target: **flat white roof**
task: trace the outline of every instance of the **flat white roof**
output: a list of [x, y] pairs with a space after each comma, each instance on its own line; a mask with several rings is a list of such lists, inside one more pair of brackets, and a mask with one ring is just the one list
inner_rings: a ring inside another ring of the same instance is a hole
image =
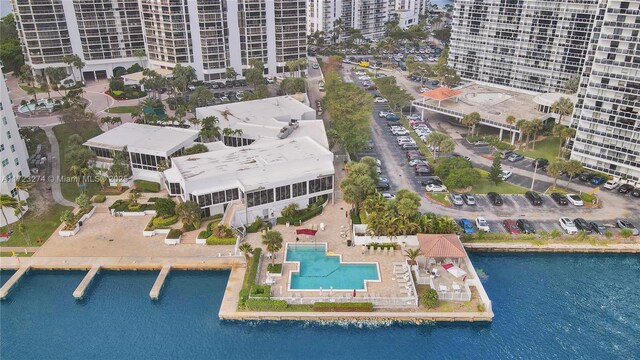
[[172, 158], [172, 167], [164, 173], [170, 182], [178, 181], [177, 176], [181, 177], [184, 181], [187, 193], [202, 194], [220, 189], [229, 188], [241, 185], [246, 190], [253, 190], [263, 187], [268, 188], [291, 179], [334, 174], [333, 159], [332, 153], [309, 137], [299, 137], [253, 143], [243, 147], [234, 147], [187, 156], [176, 157]]
[[[146, 76], [144, 76], [142, 71], [134, 73], [128, 74], [122, 76], [123, 79], [138, 83]], [[173, 71], [169, 69], [155, 68], [154, 67], [153, 71], [164, 77], [172, 77], [173, 73]]]
[[198, 131], [194, 130], [169, 127], [164, 127], [131, 123], [125, 123], [91, 139], [84, 143], [85, 146], [90, 146], [109, 149], [121, 149], [126, 145], [129, 151], [151, 154], [156, 154], [169, 155], [185, 142], [189, 142], [195, 140], [198, 136]]
[[325, 129], [322, 120], [317, 119], [315, 110], [291, 96], [277, 97], [197, 108], [195, 113], [199, 119], [209, 116], [217, 116], [221, 128], [241, 129], [245, 137], [258, 140], [262, 138], [275, 139], [283, 127], [288, 125], [290, 119], [298, 120], [299, 126], [288, 138], [309, 136], [321, 145], [328, 149], [328, 142]]

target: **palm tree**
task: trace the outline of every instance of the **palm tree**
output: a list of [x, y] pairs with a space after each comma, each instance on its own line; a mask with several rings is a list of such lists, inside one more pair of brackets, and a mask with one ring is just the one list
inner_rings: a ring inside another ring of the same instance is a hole
[[[511, 115], [509, 115], [505, 120], [505, 121], [508, 125], [512, 125], [517, 122], [515, 116]], [[501, 141], [503, 140], [501, 139], [500, 139]]]
[[282, 243], [283, 241], [281, 233], [276, 231], [267, 231], [262, 237], [262, 242], [266, 247], [267, 251], [273, 254], [272, 259], [272, 264], [276, 263], [275, 262], [275, 253], [279, 251], [282, 247]]
[[5, 207], [15, 209], [18, 205], [18, 201], [14, 198], [8, 195], [4, 194], [0, 195], [0, 211], [1, 211], [6, 224], [9, 224], [5, 213], [4, 210]]
[[448, 137], [442, 141], [439, 146], [440, 151], [445, 154], [452, 153], [455, 149], [456, 144], [454, 140]]
[[570, 160], [565, 163], [564, 167], [564, 171], [569, 174], [570, 178], [566, 185], [566, 188], [568, 188], [574, 177], [584, 171], [584, 169], [582, 165], [579, 161], [575, 160]]
[[64, 55], [61, 61], [68, 65], [69, 69], [73, 78], [74, 85], [75, 84], [77, 80], [76, 79], [75, 73], [73, 70], [73, 66], [75, 59], [74, 55]]
[[421, 249], [419, 248], [415, 249], [409, 249], [405, 250], [405, 256], [409, 258], [410, 262], [408, 262], [412, 265], [415, 265], [416, 263], [416, 258], [422, 255]]
[[570, 115], [573, 111], [574, 105], [570, 99], [566, 97], [562, 97], [554, 102], [551, 106], [550, 110], [555, 113], [559, 114], [558, 123], [560, 124], [564, 115]]
[[[22, 203], [22, 200], [20, 196], [20, 190], [25, 191], [29, 189], [33, 186], [33, 183], [23, 176], [18, 177], [14, 185], [16, 190], [18, 203]], [[20, 218], [22, 218], [22, 208], [19, 214]]]
[[549, 164], [547, 172], [549, 176], [553, 177], [554, 179], [553, 187], [555, 188], [556, 187], [558, 178], [564, 169], [566, 165], [566, 161], [562, 160], [554, 160]]
[[139, 65], [142, 67], [143, 67], [142, 62], [143, 59], [146, 55], [146, 53], [144, 49], [137, 49], [132, 52], [132, 55], [138, 58], [140, 63]]
[[542, 130], [544, 128], [544, 124], [541, 120], [536, 118], [531, 121], [531, 129], [533, 133], [533, 148], [535, 151], [535, 145], [538, 131]]
[[469, 114], [468, 114], [463, 117], [461, 121], [464, 125], [468, 126], [471, 135], [475, 135], [475, 133], [476, 125], [481, 121], [481, 117], [479, 113], [477, 112], [473, 112]]
[[253, 248], [252, 247], [249, 243], [245, 242], [241, 244], [240, 244], [238, 248], [243, 254], [244, 255], [247, 262], [248, 262], [253, 252]]
[[[575, 137], [576, 133], [576, 129], [571, 127], [567, 127], [562, 131], [561, 136], [562, 139], [561, 144], [561, 156], [565, 156], [563, 155], [566, 154], [569, 144], [569, 139]], [[562, 142], [564, 142], [564, 145], [562, 145]]]

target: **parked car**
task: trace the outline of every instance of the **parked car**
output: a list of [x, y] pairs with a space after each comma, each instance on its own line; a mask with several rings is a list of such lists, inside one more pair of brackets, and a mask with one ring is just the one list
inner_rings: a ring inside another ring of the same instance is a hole
[[600, 185], [606, 182], [607, 180], [607, 178], [603, 176], [598, 175], [594, 175], [590, 180], [591, 184], [594, 185]]
[[560, 226], [564, 229], [567, 234], [575, 234], [579, 231], [575, 225], [571, 219], [567, 217], [561, 217], [559, 220]]
[[582, 199], [579, 195], [575, 194], [567, 194], [567, 198], [570, 203], [575, 206], [584, 206], [584, 203]]
[[389, 190], [390, 188], [390, 184], [388, 182], [378, 181], [377, 188], [379, 190]]
[[518, 226], [517, 225], [516, 221], [508, 219], [503, 221], [503, 226], [508, 233], [513, 234], [520, 234], [521, 232]]
[[640, 230], [631, 223], [625, 220], [619, 219], [616, 222], [616, 226], [621, 229], [631, 229], [634, 236], [638, 236], [640, 234]]
[[384, 182], [389, 183], [389, 179], [387, 177], [383, 176], [379, 176], [378, 179], [379, 182]]
[[464, 201], [461, 195], [453, 193], [449, 195], [449, 198], [452, 204], [456, 206], [460, 206], [464, 205]]
[[534, 228], [532, 223], [525, 219], [518, 219], [516, 223], [521, 232], [527, 234], [535, 234], [536, 232], [535, 228]]
[[447, 191], [447, 187], [443, 185], [433, 184], [428, 184], [425, 186], [425, 190], [428, 192], [445, 192]]
[[490, 232], [490, 228], [488, 222], [482, 217], [477, 217], [475, 221], [476, 227], [480, 230], [487, 232]]
[[596, 222], [589, 222], [589, 225], [593, 232], [595, 232], [598, 234], [603, 235], [606, 230], [606, 227], [600, 223]]
[[387, 118], [385, 117], [389, 114], [393, 114], [392, 112], [384, 110], [381, 110], [378, 114], [379, 118]]
[[505, 150], [501, 152], [501, 156], [503, 159], [507, 159], [509, 157], [513, 154], [513, 151], [511, 150]]
[[418, 149], [418, 147], [416, 143], [415, 142], [413, 143], [406, 143], [401, 145], [401, 148], [404, 150]]
[[462, 198], [467, 205], [473, 206], [478, 205], [474, 196], [470, 194], [464, 194], [463, 193]]
[[525, 196], [529, 201], [532, 205], [536, 206], [540, 206], [543, 204], [543, 200], [541, 196], [537, 193], [532, 191], [527, 191], [525, 194]]
[[503, 181], [505, 181], [511, 177], [512, 176], [512, 172], [510, 171], [502, 171], [501, 176], [500, 176]]
[[374, 103], [385, 103], [388, 101], [384, 98], [380, 97], [376, 97], [374, 100]]
[[581, 218], [575, 218], [573, 222], [574, 222], [574, 224], [579, 231], [583, 231], [589, 234], [592, 233], [592, 230], [589, 224], [585, 219]]
[[634, 189], [634, 187], [630, 184], [623, 184], [619, 186], [617, 190], [619, 193], [624, 194], [628, 193]]
[[409, 161], [409, 166], [414, 167], [421, 165], [426, 165], [430, 164], [425, 160], [421, 159], [414, 159]]
[[473, 145], [477, 147], [485, 146], [489, 146], [489, 143], [485, 141], [481, 140], [479, 140], [473, 143]]
[[582, 172], [578, 177], [579, 180], [585, 182], [590, 182], [591, 179], [595, 176], [593, 173], [587, 172]]
[[524, 155], [513, 153], [506, 159], [511, 162], [516, 162], [524, 159]]
[[431, 184], [435, 185], [439, 185], [439, 186], [443, 185], [442, 181], [437, 177], [432, 177], [421, 181], [421, 185], [426, 186]]
[[382, 192], [382, 197], [387, 200], [390, 200], [395, 199], [395, 195], [391, 193], [385, 192], [383, 194]]
[[474, 233], [477, 231], [476, 230], [471, 221], [465, 218], [461, 218], [458, 223], [462, 229], [464, 233]]
[[565, 195], [563, 195], [559, 193], [553, 193], [549, 196], [559, 205], [564, 206], [568, 205], [568, 200]]
[[495, 192], [489, 192], [487, 195], [488, 198], [491, 203], [496, 206], [500, 206], [503, 205], [503, 201], [502, 196]]
[[634, 197], [640, 198], [640, 187], [637, 187], [639, 188], [635, 188], [632, 192], [631, 190], [631, 196], [635, 196]]
[[399, 121], [400, 119], [401, 118], [397, 115], [392, 113], [385, 115], [385, 119], [388, 121]]
[[[613, 180], [608, 180], [610, 181], [606, 181], [606, 183], [602, 186], [606, 189], [612, 190], [619, 186], [619, 184], [617, 181]], [[593, 183], [593, 178], [592, 181]]]
[[537, 158], [532, 162], [532, 166], [535, 167], [541, 168], [549, 164], [549, 162], [547, 159], [543, 158]]
[[432, 176], [434, 173], [433, 169], [429, 167], [425, 166], [417, 166], [415, 169], [415, 175], [418, 176]]

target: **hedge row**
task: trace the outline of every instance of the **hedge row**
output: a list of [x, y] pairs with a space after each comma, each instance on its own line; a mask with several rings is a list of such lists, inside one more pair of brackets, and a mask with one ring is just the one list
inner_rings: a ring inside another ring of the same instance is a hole
[[236, 241], [236, 238], [221, 238], [213, 236], [209, 236], [208, 238], [207, 236], [206, 244], [209, 245], [235, 245]]
[[288, 305], [286, 301], [284, 300], [250, 299], [245, 300], [245, 306], [247, 310], [258, 311], [286, 311]]
[[280, 263], [276, 263], [278, 264], [268, 264], [267, 269], [268, 272], [270, 273], [277, 274], [281, 274], [282, 272], [282, 264]]
[[244, 307], [246, 302], [248, 299], [249, 291], [252, 286], [255, 285], [255, 280], [258, 270], [259, 260], [261, 256], [262, 248], [256, 248], [253, 252], [253, 256], [251, 256], [248, 262], [247, 267], [243, 281], [243, 285], [242, 289], [239, 294], [239, 304], [238, 304], [240, 308]]
[[134, 184], [136, 189], [142, 192], [151, 192], [155, 193], [160, 191], [161, 187], [159, 183], [150, 181], [142, 180], [134, 180]]
[[206, 230], [204, 230], [200, 232], [198, 236], [199, 239], [207, 239], [212, 235], [210, 231]]
[[382, 249], [395, 249], [399, 244], [395, 242], [381, 243], [372, 242], [372, 243], [367, 244], [367, 249], [373, 249], [377, 248]]
[[167, 236], [168, 239], [175, 239], [179, 238], [182, 234], [182, 231], [179, 229], [171, 229]]
[[271, 286], [269, 285], [256, 285], [251, 288], [250, 293], [251, 297], [268, 298], [266, 299], [270, 298]]
[[177, 215], [174, 215], [170, 216], [155, 217], [152, 221], [154, 228], [165, 228], [171, 225], [176, 223], [178, 221], [178, 217]]
[[313, 311], [326, 312], [373, 312], [373, 304], [370, 302], [352, 302], [343, 303], [321, 302], [316, 302], [313, 306]]
[[148, 210], [155, 210], [155, 206], [152, 204], [139, 204], [136, 206], [130, 206], [130, 202], [127, 200], [119, 199], [114, 202], [109, 208], [114, 210], [118, 212], [136, 212]]
[[93, 200], [94, 203], [104, 203], [106, 200], [106, 196], [101, 194], [96, 194], [98, 195], [94, 195]]
[[293, 217], [287, 218], [281, 217], [277, 218], [277, 224], [286, 224], [287, 222], [293, 225], [297, 225], [318, 215], [322, 213], [324, 207], [320, 206], [318, 207], [313, 207], [302, 210], [297, 214]]

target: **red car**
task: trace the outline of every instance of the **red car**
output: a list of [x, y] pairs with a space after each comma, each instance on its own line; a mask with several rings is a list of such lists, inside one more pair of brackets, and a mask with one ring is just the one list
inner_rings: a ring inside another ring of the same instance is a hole
[[521, 232], [518, 226], [517, 225], [516, 221], [508, 219], [503, 221], [503, 226], [508, 233], [513, 234], [520, 234]]

